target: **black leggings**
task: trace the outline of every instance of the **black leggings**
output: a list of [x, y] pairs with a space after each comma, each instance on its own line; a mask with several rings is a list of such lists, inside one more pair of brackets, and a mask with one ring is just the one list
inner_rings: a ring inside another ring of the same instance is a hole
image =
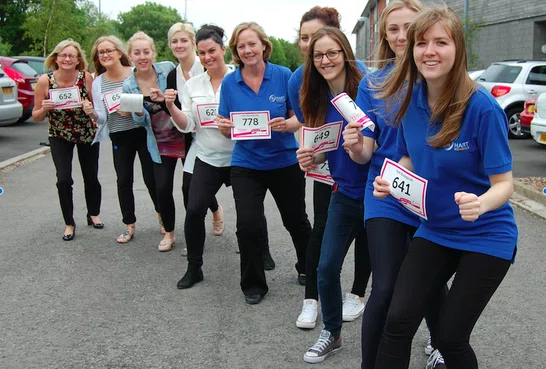
[[[389, 218], [373, 218], [366, 221], [366, 226], [368, 238], [368, 245], [372, 270], [372, 289], [366, 305], [362, 320], [361, 346], [362, 352], [362, 358], [361, 369], [374, 369], [380, 341], [398, 275], [416, 228]], [[445, 299], [447, 289], [444, 285], [444, 290], [438, 292], [434, 301], [437, 305], [431, 306], [427, 314], [427, 324], [431, 333], [432, 345], [436, 348], [436, 323], [440, 307]]]
[[[313, 226], [307, 249], [306, 264], [306, 272], [305, 299], [311, 299], [318, 300], [317, 271], [324, 232], [326, 224], [329, 205], [333, 186], [316, 181], [313, 181], [313, 205], [314, 217]], [[369, 275], [369, 270], [363, 273], [361, 269], [370, 269], [364, 267], [365, 263], [362, 259], [362, 256], [366, 257], [367, 255], [360, 256], [355, 246], [355, 275], [352, 286], [351, 293], [363, 297], [366, 289]], [[358, 236], [355, 242], [359, 242]], [[362, 241], [367, 243], [367, 239]], [[360, 275], [365, 274], [364, 278]], [[366, 237], [365, 233], [361, 234]]]
[[73, 190], [72, 165], [74, 146], [76, 146], [79, 161], [84, 183], [84, 190], [87, 209], [87, 214], [91, 216], [96, 216], [100, 214], [101, 196], [101, 186], [98, 179], [98, 163], [100, 147], [98, 143], [94, 145], [87, 143], [81, 143], [77, 144], [61, 138], [49, 137], [52, 158], [56, 169], [58, 195], [63, 216], [66, 225], [75, 225], [73, 214], [74, 207], [73, 202]]
[[161, 219], [166, 232], [170, 232], [174, 231], [175, 225], [175, 206], [173, 194], [173, 188], [174, 176], [178, 159], [166, 156], [161, 156], [162, 164], [154, 163], [154, 174], [156, 185], [156, 193], [160, 216], [161, 214]]
[[398, 277], [378, 353], [375, 369], [407, 369], [409, 365], [412, 339], [424, 315], [437, 294], [455, 273], [455, 276], [445, 302], [441, 308], [438, 320], [437, 347], [444, 357], [446, 365], [449, 369], [477, 369], [478, 365], [476, 357], [469, 343], [469, 338], [478, 319], [492, 296], [504, 278], [511, 264], [511, 261], [483, 254], [447, 248], [422, 238], [415, 238], [403, 263]]
[[[187, 209], [188, 204], [189, 200], [189, 193], [193, 174], [188, 172], [183, 171], [183, 183], [182, 185], [183, 201], [185, 209]], [[208, 206], [208, 207], [211, 211], [212, 212], [216, 212], [218, 209], [218, 203], [216, 198], [215, 195]]]

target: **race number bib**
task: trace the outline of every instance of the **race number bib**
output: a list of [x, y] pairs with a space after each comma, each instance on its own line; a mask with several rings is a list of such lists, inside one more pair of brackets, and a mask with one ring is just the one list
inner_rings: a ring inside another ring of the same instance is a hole
[[342, 122], [337, 122], [333, 123], [329, 123], [317, 128], [313, 128], [303, 127], [302, 138], [305, 148], [313, 148], [313, 153], [318, 153], [332, 151], [338, 148], [341, 132]]
[[207, 104], [196, 104], [197, 114], [198, 118], [200, 127], [205, 128], [219, 128], [216, 121], [216, 117], [218, 109], [219, 103], [209, 103]]
[[107, 110], [109, 114], [114, 112], [120, 107], [121, 99], [122, 88], [118, 88], [120, 89], [113, 90], [108, 92], [104, 94], [104, 100]]
[[386, 158], [381, 169], [380, 176], [390, 182], [391, 195], [395, 198], [405, 207], [412, 212], [427, 220], [426, 203], [426, 195], [428, 180], [421, 177], [413, 173], [392, 160]]
[[318, 165], [316, 169], [308, 171], [305, 175], [306, 177], [319, 182], [327, 184], [332, 186], [334, 184], [334, 180], [332, 178], [329, 170], [329, 166], [328, 161], [325, 161], [325, 162]]
[[229, 114], [234, 126], [231, 132], [233, 140], [266, 139], [271, 139], [271, 131], [268, 123], [270, 119], [269, 116], [269, 111], [257, 111], [255, 112], [234, 112]]
[[78, 87], [70, 87], [68, 88], [63, 88], [53, 89], [49, 90], [50, 99], [54, 101], [54, 105], [55, 109], [65, 109], [81, 107], [81, 100], [80, 93]]
[[330, 101], [344, 118], [348, 122], [356, 122], [361, 124], [361, 130], [368, 128], [374, 132], [375, 124], [368, 117], [345, 92], [343, 92]]

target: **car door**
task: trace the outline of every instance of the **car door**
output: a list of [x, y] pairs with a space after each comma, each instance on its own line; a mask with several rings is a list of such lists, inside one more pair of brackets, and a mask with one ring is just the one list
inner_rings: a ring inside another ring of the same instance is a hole
[[537, 65], [531, 68], [524, 85], [524, 92], [527, 97], [538, 97], [541, 93], [546, 92], [546, 63], [543, 65]]

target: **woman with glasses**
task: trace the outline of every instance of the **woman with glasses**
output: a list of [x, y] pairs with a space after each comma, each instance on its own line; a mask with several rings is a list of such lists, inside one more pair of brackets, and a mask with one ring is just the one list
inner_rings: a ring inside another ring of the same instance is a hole
[[[354, 162], [343, 147], [343, 139], [340, 138], [338, 146], [335, 150], [324, 153], [314, 154], [312, 147], [301, 147], [298, 151], [298, 158], [301, 168], [306, 171], [323, 162], [328, 160], [331, 175], [334, 181], [317, 269], [317, 277], [324, 327], [316, 343], [304, 355], [304, 361], [311, 363], [322, 362], [328, 356], [341, 348], [342, 309], [342, 296], [340, 278], [341, 268], [349, 246], [357, 237], [361, 237], [361, 242], [354, 246], [363, 248], [360, 252], [367, 253], [366, 233], [363, 222], [364, 206], [363, 200], [369, 165], [361, 165]], [[342, 126], [349, 124], [330, 102], [335, 97], [344, 92], [354, 100], [363, 73], [358, 67], [348, 39], [337, 27], [324, 27], [313, 34], [305, 62], [303, 81], [300, 94], [302, 112], [307, 126], [318, 127], [331, 123], [342, 122]], [[369, 272], [369, 259], [365, 267]]]
[[155, 182], [153, 170], [153, 162], [147, 148], [145, 128], [135, 125], [130, 113], [119, 112], [119, 100], [123, 82], [131, 73], [132, 69], [130, 60], [126, 52], [125, 46], [115, 35], [98, 37], [92, 48], [92, 58], [97, 76], [93, 82], [93, 105], [87, 112], [99, 126], [96, 141], [105, 139], [109, 136], [112, 142], [114, 168], [117, 176], [117, 192], [122, 215], [122, 220], [125, 225], [125, 230], [117, 239], [117, 243], [126, 243], [131, 240], [135, 232], [135, 202], [133, 190], [134, 174], [134, 160], [138, 153], [144, 181], [156, 210], [159, 214], [158, 208]]
[[[167, 89], [171, 89], [179, 91], [173, 104], [179, 109], [182, 109], [181, 103], [184, 87], [188, 80], [204, 73], [205, 69], [196, 56], [195, 50], [196, 46], [194, 29], [190, 24], [178, 22], [172, 25], [168, 32], [168, 38], [169, 46], [173, 54], [179, 62], [178, 66], [167, 75]], [[189, 191], [196, 155], [196, 147], [192, 148], [191, 143], [196, 134], [191, 131], [185, 134], [185, 144], [186, 156], [184, 161], [183, 174], [183, 183], [182, 188], [184, 205], [187, 209]], [[218, 236], [222, 235], [224, 228], [223, 208], [218, 203], [214, 196], [208, 208], [211, 210], [213, 218], [212, 223], [213, 229], [213, 233]], [[186, 256], [188, 248], [184, 248], [182, 255]]]
[[235, 62], [241, 66], [223, 79], [218, 114], [218, 128], [227, 137], [232, 139], [232, 127], [235, 134], [235, 123], [245, 139], [244, 126], [250, 124], [257, 129], [246, 130], [250, 135], [259, 132], [265, 138], [236, 140], [231, 163], [231, 177], [237, 214], [237, 235], [241, 261], [241, 285], [247, 304], [258, 304], [268, 291], [264, 270], [263, 253], [267, 234], [264, 219], [264, 201], [267, 190], [271, 192], [280, 211], [284, 226], [290, 233], [297, 255], [296, 269], [299, 275], [305, 274], [306, 249], [311, 230], [305, 209], [305, 181], [296, 159], [297, 142], [294, 133], [301, 127], [297, 121], [291, 124], [287, 120], [294, 114], [288, 99], [287, 86], [291, 73], [289, 69], [268, 62], [273, 47], [262, 28], [253, 22], [239, 24], [233, 32], [229, 45]]
[[47, 116], [49, 128], [48, 132], [52, 158], [56, 168], [58, 194], [64, 221], [66, 226], [62, 239], [66, 241], [74, 240], [76, 224], [73, 215], [74, 206], [73, 197], [72, 161], [74, 149], [76, 146], [84, 183], [85, 195], [87, 209], [87, 223], [99, 229], [104, 227], [99, 217], [101, 201], [101, 186], [98, 179], [98, 161], [100, 148], [98, 144], [92, 145], [97, 127], [90, 117], [85, 113], [84, 109], [91, 104], [92, 97], [91, 90], [93, 78], [90, 74], [86, 72], [87, 64], [84, 54], [79, 44], [69, 39], [60, 42], [46, 59], [45, 66], [53, 71], [43, 75], [39, 78], [35, 91], [35, 103], [32, 116], [35, 121], [43, 121]]
[[[318, 304], [319, 296], [317, 284], [317, 270], [332, 190], [332, 186], [318, 181], [313, 181], [313, 227], [307, 250], [305, 288], [304, 299], [301, 312], [296, 320], [296, 326], [303, 329], [311, 329], [315, 327], [319, 308]], [[355, 239], [355, 274], [351, 292], [344, 295], [342, 313], [343, 321], [354, 321], [361, 315], [364, 309], [363, 299], [370, 274], [369, 259], [367, 248], [366, 232], [360, 232]], [[302, 52], [306, 58], [309, 52], [309, 44], [314, 34], [323, 27], [328, 26], [340, 28], [339, 14], [335, 8], [315, 6], [303, 15], [300, 23], [299, 44]], [[303, 123], [304, 117], [300, 107], [300, 92], [303, 81], [304, 64], [294, 72], [289, 81], [289, 94], [291, 105], [298, 120]], [[365, 68], [363, 63], [357, 60], [358, 67], [365, 74]]]
[[175, 207], [173, 195], [173, 184], [175, 171], [178, 160], [185, 158], [185, 145], [183, 135], [176, 129], [172, 123], [163, 99], [162, 93], [166, 88], [167, 74], [176, 67], [170, 62], [155, 63], [156, 52], [155, 45], [152, 38], [143, 32], [137, 32], [128, 40], [129, 54], [135, 69], [123, 83], [123, 92], [126, 93], [143, 95], [143, 104], [140, 111], [132, 113], [133, 119], [137, 125], [145, 127], [147, 135], [147, 147], [152, 157], [158, 207], [161, 220], [165, 231], [164, 236], [158, 246], [158, 250], [162, 252], [171, 250], [175, 242]]

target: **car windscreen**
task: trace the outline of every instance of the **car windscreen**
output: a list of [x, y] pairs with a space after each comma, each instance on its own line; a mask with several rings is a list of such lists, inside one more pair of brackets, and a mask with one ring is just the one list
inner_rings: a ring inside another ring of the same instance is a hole
[[30, 66], [27, 63], [23, 62], [16, 62], [11, 65], [11, 68], [17, 71], [21, 74], [26, 77], [32, 77], [37, 75], [37, 72]]
[[47, 70], [43, 62], [30, 60], [29, 59], [28, 63], [38, 74], [42, 74], [47, 73]]
[[480, 77], [477, 81], [484, 82], [513, 83], [523, 68], [520, 66], [513, 66], [502, 64], [491, 64]]

